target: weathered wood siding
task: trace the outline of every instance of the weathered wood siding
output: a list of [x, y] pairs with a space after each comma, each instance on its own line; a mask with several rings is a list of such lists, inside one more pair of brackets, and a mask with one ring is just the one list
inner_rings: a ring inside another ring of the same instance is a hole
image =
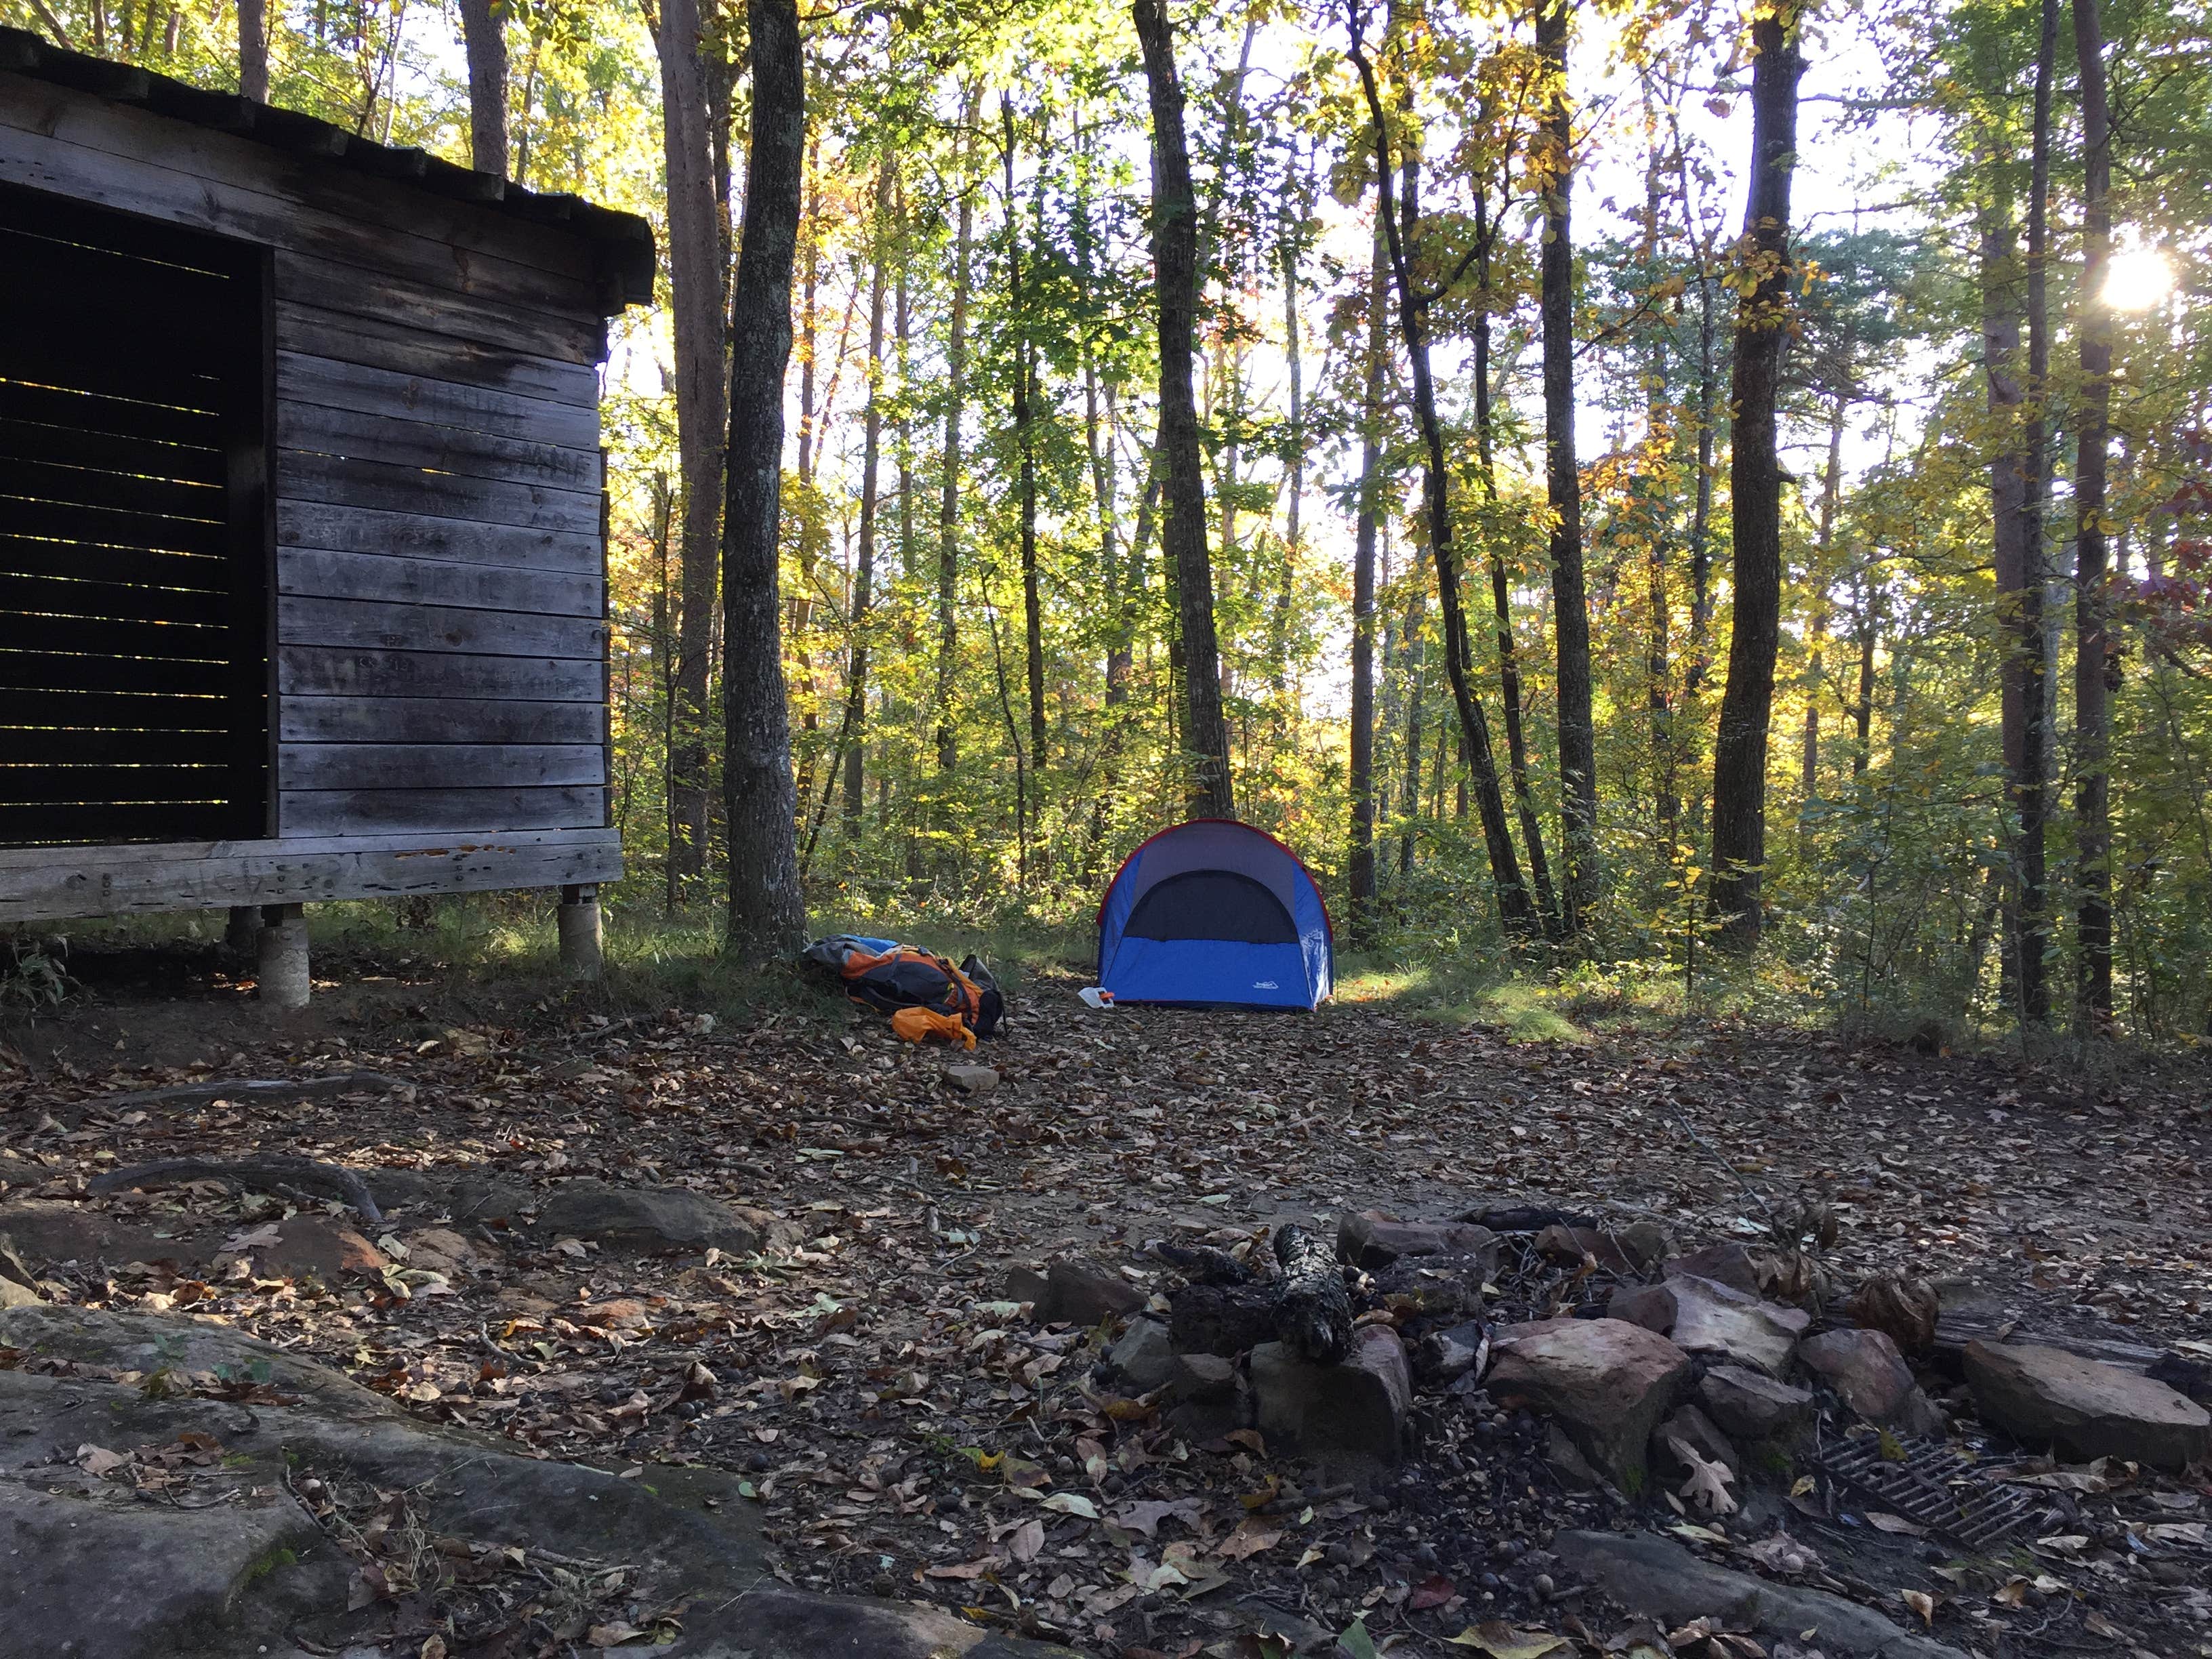
[[[0, 73], [0, 180], [264, 246], [270, 252], [272, 607], [270, 632], [270, 840], [602, 829], [608, 822], [605, 556], [596, 365], [605, 353], [604, 285], [586, 243], [547, 227], [21, 76]], [[617, 872], [611, 836], [590, 836], [516, 868], [556, 870], [562, 881], [605, 880]]]

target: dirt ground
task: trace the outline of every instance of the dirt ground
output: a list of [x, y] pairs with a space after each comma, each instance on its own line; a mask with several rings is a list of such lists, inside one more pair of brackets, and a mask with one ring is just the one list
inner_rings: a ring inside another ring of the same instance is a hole
[[[1006, 1298], [1008, 1270], [1068, 1252], [1095, 1257], [1148, 1291], [1171, 1283], [1153, 1241], [1232, 1243], [1371, 1207], [1426, 1219], [1501, 1200], [1632, 1210], [1658, 1218], [1682, 1244], [1753, 1234], [1795, 1200], [1822, 1198], [1842, 1223], [1824, 1267], [1847, 1281], [1884, 1268], [1949, 1281], [1946, 1301], [2016, 1330], [2088, 1334], [2212, 1358], [2211, 1112], [2201, 1066], [2043, 1064], [1854, 1043], [1813, 1032], [1698, 1024], [1575, 1043], [1521, 1044], [1364, 1005], [1298, 1017], [1084, 1008], [1068, 985], [1033, 986], [983, 1060], [1003, 1081], [981, 1096], [949, 1086], [946, 1051], [902, 1046], [872, 1015], [779, 1011], [747, 1027], [681, 1010], [614, 1021], [546, 987], [454, 986], [399, 964], [357, 963], [303, 1016], [266, 1016], [205, 952], [107, 963], [72, 1006], [8, 1026], [0, 1088], [0, 1199], [76, 1197], [99, 1172], [158, 1158], [263, 1153], [543, 1185], [577, 1176], [690, 1188], [783, 1218], [773, 1249], [750, 1261], [615, 1256], [568, 1241], [544, 1249], [444, 1214], [393, 1212], [386, 1237], [449, 1221], [478, 1255], [447, 1272], [257, 1277], [139, 1260], [55, 1270], [56, 1285], [82, 1304], [210, 1314], [336, 1365], [429, 1416], [614, 1468], [695, 1461], [744, 1472], [792, 1583], [931, 1600], [1103, 1654], [1280, 1651], [1238, 1632], [1347, 1629], [1415, 1653], [1491, 1617], [1603, 1645], [1618, 1616], [1545, 1571], [1553, 1529], [1617, 1518], [1603, 1498], [1562, 1491], [1528, 1419], [1430, 1410], [1419, 1460], [1378, 1486], [1329, 1482], [1246, 1443], [1184, 1445], [1099, 1370], [1094, 1333], [1036, 1328]], [[2057, 1577], [2103, 1597], [1991, 1601], [1992, 1578], [1925, 1540], [1865, 1535], [1785, 1516], [1847, 1590], [1901, 1616], [1900, 1590], [1932, 1593], [1936, 1635], [1984, 1653], [2212, 1652], [2188, 1588], [2059, 1562]], [[272, 1078], [357, 1069], [401, 1078], [410, 1089], [282, 1107], [109, 1110], [101, 1096], [197, 1078]], [[207, 1185], [85, 1200], [103, 1225], [237, 1236], [283, 1212], [275, 1200]], [[1595, 1288], [1571, 1274], [1527, 1287], [1531, 1314], [1572, 1308]], [[2169, 1482], [2152, 1496], [2182, 1525], [2212, 1510], [2212, 1491]], [[2102, 1510], [2083, 1496], [2073, 1521], [2095, 1540]]]

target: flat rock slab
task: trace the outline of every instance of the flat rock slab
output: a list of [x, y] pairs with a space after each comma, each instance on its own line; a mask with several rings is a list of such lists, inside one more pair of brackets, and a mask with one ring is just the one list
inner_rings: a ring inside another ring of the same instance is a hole
[[1826, 1380], [1850, 1409], [1875, 1425], [1894, 1427], [1911, 1436], [1936, 1436], [1946, 1431], [1942, 1416], [1917, 1385], [1894, 1340], [1881, 1331], [1844, 1328], [1822, 1334], [1802, 1342], [1797, 1357], [1805, 1368]]
[[1496, 1271], [1498, 1236], [1490, 1229], [1475, 1224], [1445, 1222], [1402, 1222], [1372, 1210], [1346, 1217], [1339, 1224], [1337, 1250], [1340, 1259], [1370, 1271], [1384, 1267], [1403, 1257], [1445, 1255], [1486, 1257], [1485, 1276]]
[[1670, 1629], [1702, 1617], [1714, 1617], [1733, 1628], [1749, 1628], [1772, 1642], [1784, 1641], [1819, 1650], [1835, 1659], [1967, 1659], [1960, 1650], [1907, 1631], [1881, 1615], [1838, 1595], [1780, 1584], [1707, 1563], [1674, 1542], [1647, 1534], [1626, 1534], [1577, 1531], [1557, 1534], [1552, 1547], [1565, 1565], [1589, 1580], [1626, 1609]]
[[[931, 1607], [799, 1593], [774, 1581], [735, 1480], [714, 1471], [653, 1466], [635, 1480], [584, 1466], [519, 1456], [495, 1440], [426, 1426], [341, 1377], [216, 1327], [64, 1309], [0, 1314], [0, 1342], [35, 1356], [0, 1374], [0, 1551], [14, 1551], [0, 1592], [9, 1650], [131, 1659], [229, 1659], [235, 1654], [416, 1650], [438, 1596], [360, 1597], [360, 1573], [295, 1493], [405, 1493], [409, 1523], [439, 1540], [441, 1554], [474, 1560], [471, 1598], [496, 1588], [505, 1550], [549, 1553], [578, 1566], [633, 1564], [635, 1578], [606, 1592], [592, 1616], [602, 1623], [682, 1604], [684, 1627], [671, 1659], [923, 1658], [1064, 1654], [1064, 1650], [998, 1637]], [[80, 1366], [127, 1370], [152, 1346], [207, 1358], [216, 1340], [251, 1374], [281, 1376], [299, 1404], [150, 1396], [144, 1388], [51, 1370], [65, 1345]], [[131, 1484], [152, 1449], [181, 1445], [206, 1451], [175, 1502], [138, 1502]], [[374, 1408], [347, 1416], [331, 1407], [357, 1394]]]
[[1708, 1354], [1779, 1377], [1786, 1373], [1799, 1341], [1810, 1322], [1810, 1316], [1799, 1309], [1767, 1303], [1718, 1282], [1686, 1275], [1669, 1279], [1662, 1288], [1673, 1297], [1674, 1316], [1668, 1334], [1676, 1346], [1687, 1352]]
[[686, 1188], [617, 1186], [586, 1177], [560, 1182], [538, 1206], [536, 1225], [539, 1233], [595, 1241], [605, 1246], [644, 1251], [720, 1249], [736, 1255], [757, 1254], [765, 1241], [760, 1230], [720, 1201]]
[[1734, 1366], [1715, 1365], [1709, 1369], [1698, 1386], [1698, 1401], [1707, 1415], [1726, 1432], [1750, 1443], [1793, 1442], [1810, 1428], [1818, 1408], [1812, 1393], [1755, 1371]]
[[1644, 1486], [1647, 1443], [1654, 1428], [1674, 1407], [1687, 1383], [1691, 1358], [1666, 1339], [1643, 1328], [1616, 1320], [1554, 1319], [1492, 1330], [1493, 1362], [1486, 1384], [1495, 1399], [1521, 1398], [1559, 1420], [1582, 1453], [1626, 1493], [1636, 1496]]
[[2053, 1347], [1974, 1340], [1963, 1352], [1966, 1375], [1983, 1419], [2031, 1446], [2054, 1444], [2066, 1457], [2083, 1462], [2108, 1455], [2175, 1472], [2212, 1454], [2212, 1414], [2165, 1383]]
[[1412, 1396], [1410, 1373], [1402, 1344], [1394, 1331], [1373, 1325], [1358, 1330], [1352, 1350], [1341, 1364], [1310, 1364], [1286, 1343], [1269, 1342], [1253, 1348], [1249, 1366], [1259, 1427], [1272, 1444], [1285, 1444], [1309, 1455], [1343, 1455], [1395, 1466], [1402, 1455], [1404, 1426]]

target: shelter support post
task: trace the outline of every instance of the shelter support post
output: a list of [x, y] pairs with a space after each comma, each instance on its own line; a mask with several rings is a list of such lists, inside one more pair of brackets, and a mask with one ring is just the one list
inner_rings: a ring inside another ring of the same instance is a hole
[[596, 884], [563, 885], [557, 913], [559, 953], [563, 968], [573, 976], [587, 981], [599, 978], [602, 963], [602, 919]]
[[230, 906], [228, 912], [224, 937], [225, 945], [234, 952], [244, 954], [254, 951], [262, 926], [261, 907], [250, 905]]
[[311, 987], [308, 938], [303, 905], [293, 903], [262, 906], [258, 939], [258, 976], [261, 998], [266, 1006], [277, 1010], [297, 1010], [307, 1006]]

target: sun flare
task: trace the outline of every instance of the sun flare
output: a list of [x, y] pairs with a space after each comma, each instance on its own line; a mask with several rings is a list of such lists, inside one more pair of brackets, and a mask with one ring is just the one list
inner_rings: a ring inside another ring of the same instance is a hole
[[2106, 305], [2117, 312], [2146, 311], [2158, 304], [2173, 289], [2174, 274], [2166, 256], [2154, 249], [2134, 249], [2114, 252], [2108, 263], [2101, 296]]

